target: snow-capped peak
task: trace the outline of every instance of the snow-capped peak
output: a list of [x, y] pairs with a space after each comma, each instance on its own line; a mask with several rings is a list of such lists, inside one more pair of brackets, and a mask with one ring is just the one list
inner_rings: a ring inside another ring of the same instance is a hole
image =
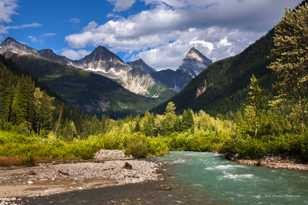
[[36, 55], [38, 54], [36, 50], [31, 48], [26, 45], [21, 43], [10, 37], [8, 37], [1, 43], [0, 48], [0, 54], [3, 54], [9, 52], [14, 53], [20, 55]]

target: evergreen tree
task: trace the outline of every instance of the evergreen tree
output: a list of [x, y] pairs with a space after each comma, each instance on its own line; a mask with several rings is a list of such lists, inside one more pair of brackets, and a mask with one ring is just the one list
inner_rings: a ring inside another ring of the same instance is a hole
[[293, 11], [287, 10], [286, 14], [275, 30], [274, 43], [274, 47], [272, 50], [272, 62], [269, 67], [272, 70], [278, 75], [278, 80], [276, 86], [280, 97], [288, 100], [288, 104], [292, 103], [294, 108], [294, 116], [298, 116], [298, 120], [304, 129], [305, 120], [307, 123], [307, 107], [308, 85], [308, 8], [308, 4], [304, 2], [301, 6]]
[[14, 91], [14, 97], [12, 106], [13, 108], [13, 118], [14, 116], [13, 122], [18, 125], [19, 124], [27, 124], [27, 126], [32, 122], [33, 118], [33, 104], [34, 98], [33, 94], [35, 89], [33, 81], [28, 77], [22, 77], [18, 82], [16, 87]]
[[264, 99], [264, 93], [255, 75], [252, 75], [251, 79], [250, 77], [250, 82], [248, 94], [248, 105], [254, 107], [255, 110], [261, 110], [265, 104]]
[[255, 138], [258, 134], [258, 132], [261, 122], [260, 116], [265, 104], [263, 95], [264, 95], [262, 88], [261, 88], [257, 79], [254, 75], [251, 76], [248, 94], [247, 103], [245, 106], [244, 110], [246, 121], [246, 125], [244, 129], [253, 134]]
[[34, 95], [34, 115], [33, 127], [36, 132], [39, 133], [42, 129], [47, 130], [51, 130], [52, 126], [53, 118], [53, 113], [55, 109], [54, 104], [54, 98], [50, 97], [38, 88], [35, 88]]
[[190, 110], [185, 110], [183, 113], [182, 118], [181, 129], [184, 130], [190, 129], [193, 128], [194, 124], [194, 120], [193, 111], [189, 109]]
[[7, 86], [9, 87], [4, 88], [1, 93], [0, 106], [0, 118], [6, 122], [10, 122], [12, 121], [13, 113], [13, 109], [12, 104], [13, 106], [14, 92], [14, 87], [11, 87]]

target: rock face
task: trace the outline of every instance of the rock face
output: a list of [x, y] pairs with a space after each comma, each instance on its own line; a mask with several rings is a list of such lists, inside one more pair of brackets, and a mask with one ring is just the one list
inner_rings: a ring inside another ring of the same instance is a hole
[[181, 66], [180, 65], [179, 70], [183, 71], [183, 72], [188, 74], [193, 78], [194, 78], [198, 75], [204, 70], [208, 67], [208, 65], [212, 63], [212, 61], [206, 57], [199, 51], [194, 47], [189, 50], [189, 51], [186, 55]]
[[155, 85], [155, 80], [147, 73], [143, 72], [143, 70], [138, 70], [138, 72], [124, 62], [116, 55], [110, 51], [106, 47], [99, 46], [90, 54], [82, 59], [78, 61], [73, 61], [73, 66], [89, 71], [94, 72], [114, 80], [121, 84], [125, 88], [130, 91], [137, 94], [148, 96], [150, 96], [149, 89]]
[[203, 84], [204, 85], [201, 85], [198, 89], [197, 87], [196, 94], [196, 98], [197, 98], [201, 96], [206, 92], [207, 86], [207, 81], [205, 80]]

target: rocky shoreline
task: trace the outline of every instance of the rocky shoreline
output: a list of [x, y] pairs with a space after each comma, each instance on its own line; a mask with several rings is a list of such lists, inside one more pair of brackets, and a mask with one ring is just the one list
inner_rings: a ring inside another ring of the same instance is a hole
[[103, 150], [97, 153], [94, 160], [95, 161], [71, 163], [62, 163], [58, 164], [54, 163], [42, 163], [32, 167], [12, 167], [0, 168], [0, 205], [8, 205], [19, 204], [18, 199], [22, 197], [30, 197], [45, 196], [73, 191], [84, 190], [113, 186], [139, 183], [144, 182], [157, 181], [162, 179], [162, 175], [159, 173], [160, 163], [147, 160], [136, 160], [125, 156], [123, 152], [114, 150], [108, 151]]
[[233, 160], [236, 162], [243, 165], [254, 166], [262, 166], [271, 168], [276, 169], [285, 169], [301, 171], [308, 171], [308, 164], [301, 164], [291, 160], [286, 160], [279, 158], [263, 158], [265, 159], [255, 160], [251, 160], [241, 159]]

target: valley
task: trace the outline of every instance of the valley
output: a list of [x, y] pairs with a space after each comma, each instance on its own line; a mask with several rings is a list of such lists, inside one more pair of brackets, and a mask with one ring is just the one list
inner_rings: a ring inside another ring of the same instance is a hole
[[[18, 0], [0, 0], [0, 96], [0, 205], [77, 204], [101, 205], [110, 204], [222, 205], [271, 204], [275, 205], [308, 204], [308, 58], [308, 1], [304, 0], [278, 2], [270, 1], [218, 1], [213, 4], [208, 1], [154, 0], [123, 1], [119, 0], [102, 1], [94, 0], [91, 4], [78, 0], [73, 4], [55, 1], [43, 1], [50, 9], [32, 0], [22, 3]], [[52, 8], [57, 10], [57, 15], [51, 15]], [[28, 24], [21, 20], [34, 21]]]

